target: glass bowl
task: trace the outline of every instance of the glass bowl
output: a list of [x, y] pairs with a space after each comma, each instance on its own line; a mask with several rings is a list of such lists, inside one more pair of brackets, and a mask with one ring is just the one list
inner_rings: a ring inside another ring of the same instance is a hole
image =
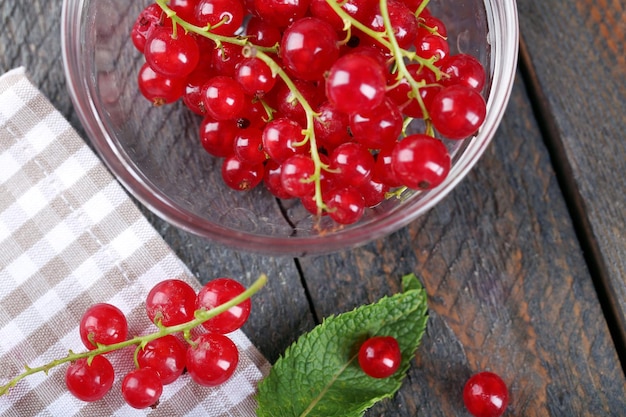
[[277, 200], [261, 186], [246, 192], [233, 191], [221, 181], [221, 162], [207, 154], [200, 145], [197, 132], [201, 120], [180, 103], [157, 108], [140, 95], [137, 86], [137, 74], [144, 58], [133, 46], [129, 34], [136, 17], [149, 2], [120, 0], [64, 0], [62, 15], [63, 58], [69, 91], [77, 113], [93, 145], [110, 170], [134, 197], [167, 222], [192, 233], [237, 249], [273, 255], [301, 256], [347, 249], [387, 235], [403, 227], [434, 206], [461, 181], [483, 153], [493, 137], [507, 105], [515, 75], [518, 47], [518, 20], [515, 0], [431, 0], [429, 10], [446, 24], [451, 52], [468, 52], [482, 61], [487, 73], [485, 92], [487, 111], [485, 122], [475, 137], [460, 141], [446, 141], [452, 156], [450, 176], [439, 187], [425, 192], [412, 192], [399, 199], [388, 199], [374, 209], [368, 209], [360, 222], [342, 227], [326, 217], [313, 216], [294, 200]]

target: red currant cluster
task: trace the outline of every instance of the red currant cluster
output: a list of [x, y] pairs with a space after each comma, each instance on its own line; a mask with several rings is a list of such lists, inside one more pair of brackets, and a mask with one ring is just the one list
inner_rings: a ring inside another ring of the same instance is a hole
[[240, 283], [229, 278], [218, 278], [207, 283], [198, 293], [186, 282], [176, 279], [165, 280], [155, 285], [148, 295], [146, 301], [147, 316], [158, 328], [157, 333], [128, 340], [128, 322], [120, 309], [110, 304], [103, 303], [95, 304], [84, 313], [79, 326], [81, 341], [91, 351], [104, 352], [74, 360], [67, 369], [65, 379], [68, 390], [79, 399], [85, 401], [97, 401], [109, 392], [115, 379], [114, 367], [104, 354], [131, 345], [137, 345], [134, 358], [136, 367], [124, 376], [121, 386], [122, 397], [131, 407], [139, 409], [156, 406], [163, 391], [163, 386], [175, 382], [186, 369], [192, 380], [203, 386], [217, 386], [230, 378], [236, 369], [239, 359], [238, 348], [226, 334], [241, 328], [249, 316], [251, 307], [250, 299], [246, 299], [216, 315], [212, 315], [203, 320], [202, 315], [232, 300], [246, 290]]
[[[445, 24], [426, 9], [428, 0], [208, 0], [158, 0], [140, 13], [130, 34], [136, 48], [144, 54], [145, 62], [138, 75], [138, 86], [143, 95], [157, 105], [182, 100], [189, 109], [203, 117], [199, 134], [202, 147], [213, 156], [224, 158], [221, 175], [228, 186], [237, 190], [248, 190], [263, 182], [269, 191], [278, 198], [299, 198], [306, 209], [317, 215], [328, 215], [341, 225], [357, 222], [366, 208], [376, 206], [388, 196], [401, 193], [405, 189], [428, 190], [444, 182], [452, 164], [448, 148], [438, 136], [456, 141], [474, 135], [485, 120], [486, 104], [481, 92], [485, 83], [485, 71], [479, 60], [467, 54], [450, 54]], [[407, 127], [416, 118], [423, 133], [407, 134]]]

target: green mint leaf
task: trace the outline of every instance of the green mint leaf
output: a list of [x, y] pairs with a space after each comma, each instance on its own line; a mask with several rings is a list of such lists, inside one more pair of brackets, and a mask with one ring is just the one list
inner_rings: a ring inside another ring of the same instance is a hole
[[[327, 318], [307, 334], [302, 335], [294, 344], [290, 346], [272, 368], [269, 375], [259, 384], [257, 398], [258, 403], [257, 416], [262, 417], [337, 417], [360, 416], [377, 401], [392, 396], [400, 387], [425, 330], [427, 321], [427, 308], [426, 293], [414, 274], [403, 277], [403, 293], [384, 298], [373, 304], [361, 306], [352, 311]], [[401, 348], [403, 360], [399, 370], [393, 376], [383, 379], [370, 378], [359, 368], [357, 356], [360, 345], [368, 338], [377, 335], [392, 336], [396, 338]]]

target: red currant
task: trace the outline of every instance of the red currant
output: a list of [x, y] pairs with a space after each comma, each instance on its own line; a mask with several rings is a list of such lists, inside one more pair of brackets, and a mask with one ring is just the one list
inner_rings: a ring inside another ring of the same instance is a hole
[[[230, 278], [217, 278], [205, 284], [198, 294], [196, 304], [196, 308], [209, 310], [219, 306], [231, 300], [245, 291], [245, 287], [238, 282]], [[251, 303], [250, 299], [246, 299], [238, 305], [234, 306], [203, 323], [203, 326], [208, 330], [215, 333], [225, 334], [239, 329], [246, 321], [250, 315], [251, 307]]]
[[225, 184], [231, 188], [238, 191], [246, 191], [254, 188], [263, 180], [264, 172], [264, 167], [262, 163], [252, 164], [247, 163], [241, 160], [236, 155], [232, 155], [225, 158], [222, 165], [221, 174]]
[[330, 103], [325, 102], [318, 109], [318, 115], [314, 120], [314, 130], [316, 138], [320, 146], [325, 148], [330, 151], [336, 147], [350, 140], [349, 129], [349, 117], [344, 113], [337, 111]]
[[259, 58], [245, 58], [238, 66], [236, 70], [236, 78], [246, 94], [251, 95], [261, 96], [270, 91], [274, 86], [277, 81], [268, 65]]
[[408, 136], [397, 143], [393, 151], [391, 164], [394, 173], [401, 182], [406, 186], [413, 189], [424, 190], [434, 188], [443, 182], [447, 176], [449, 172], [451, 164], [451, 159], [448, 151], [445, 145], [439, 140], [430, 136], [422, 134], [417, 134]]
[[475, 374], [466, 382], [463, 392], [463, 398], [465, 405], [470, 413], [475, 417], [498, 417], [502, 415], [506, 409], [508, 404], [509, 398], [507, 387], [503, 380], [497, 374], [485, 371]]
[[359, 220], [362, 216], [364, 211], [365, 203], [361, 194], [356, 188], [350, 187], [345, 188], [340, 188], [330, 191], [324, 196], [326, 205], [328, 209], [328, 215], [336, 222], [340, 224], [352, 224]]
[[343, 186], [358, 186], [371, 178], [375, 162], [374, 158], [368, 149], [359, 143], [351, 142], [347, 142], [334, 149], [330, 156], [330, 168], [336, 183]]
[[281, 163], [291, 156], [297, 153], [304, 153], [308, 152], [308, 146], [295, 146], [304, 140], [304, 136], [302, 132], [302, 127], [297, 123], [289, 119], [283, 118], [279, 118], [273, 120], [267, 124], [263, 132], [263, 147], [270, 157], [277, 162]]
[[145, 8], [138, 16], [131, 30], [131, 38], [134, 45], [140, 52], [144, 53], [145, 44], [147, 39], [153, 31], [161, 25], [162, 10], [155, 2]]
[[284, 31], [280, 47], [281, 55], [284, 65], [298, 78], [305, 80], [317, 80], [322, 79], [324, 74], [339, 57], [339, 43], [338, 35], [330, 24], [320, 19], [313, 17], [306, 17], [296, 21]]
[[151, 368], [139, 368], [128, 373], [123, 380], [121, 388], [122, 395], [127, 404], [136, 409], [144, 409], [150, 407], [154, 407], [158, 402], [163, 390], [163, 386], [157, 372]]
[[262, 163], [266, 160], [267, 156], [263, 148], [262, 135], [263, 134], [262, 130], [256, 127], [250, 127], [245, 129], [240, 129], [234, 140], [234, 152], [238, 159], [244, 163], [254, 165]]
[[392, 376], [399, 369], [402, 359], [400, 348], [396, 339], [390, 336], [375, 336], [368, 339], [361, 345], [358, 355], [358, 361], [361, 368], [367, 375], [376, 378], [386, 378]]
[[365, 112], [352, 115], [350, 119], [350, 128], [355, 141], [370, 149], [381, 149], [392, 145], [398, 138], [402, 131], [403, 123], [402, 115], [397, 105], [391, 100], [386, 98], [381, 105], [371, 110]]
[[233, 145], [235, 137], [240, 132], [234, 120], [216, 120], [207, 115], [202, 121], [199, 128], [200, 140], [203, 147], [209, 154], [218, 157], [226, 157], [232, 155], [234, 151]]
[[376, 60], [363, 54], [347, 54], [338, 59], [332, 66], [326, 81], [326, 94], [330, 103], [338, 110], [348, 114], [352, 114], [367, 111], [381, 104], [385, 96], [386, 80], [384, 70]]
[[462, 85], [473, 89], [480, 92], [485, 84], [486, 76], [484, 68], [480, 62], [473, 56], [466, 54], [457, 54], [450, 57], [442, 63], [440, 68], [445, 75], [441, 81], [444, 86], [457, 85]]
[[172, 28], [168, 27], [160, 27], [153, 31], [147, 39], [144, 50], [144, 54], [146, 61], [154, 71], [166, 76], [177, 77], [184, 77], [192, 73], [198, 64], [200, 57], [200, 53], [198, 45], [193, 37], [182, 30], [178, 30], [175, 38], [172, 32]]
[[243, 21], [244, 15], [244, 10], [243, 5], [240, 0], [199, 0], [195, 10], [195, 24], [202, 27], [210, 26], [209, 32], [219, 35], [226, 36], [232, 36], [240, 27]]
[[204, 92], [203, 99], [203, 103], [207, 114], [218, 120], [229, 120], [236, 119], [242, 112], [246, 103], [246, 98], [245, 93], [241, 86], [233, 78], [226, 76], [215, 76], [207, 81], [203, 88]]
[[150, 320], [155, 323], [159, 320], [163, 326], [173, 326], [191, 321], [194, 317], [196, 292], [190, 285], [183, 281], [178, 279], [169, 279], [157, 283], [151, 290], [147, 296], [146, 301], [146, 308], [147, 314]]
[[172, 103], [181, 98], [184, 92], [186, 83], [184, 78], [172, 77], [167, 76], [156, 73], [146, 62], [139, 71], [138, 76], [138, 87], [143, 96], [152, 102], [156, 106], [160, 106], [164, 104]]
[[270, 159], [267, 162], [265, 166], [264, 183], [269, 192], [274, 196], [278, 198], [285, 199], [292, 198], [292, 195], [285, 190], [282, 184], [281, 174], [282, 166], [275, 161]]
[[79, 331], [81, 339], [84, 345], [90, 350], [96, 349], [98, 344], [109, 345], [125, 341], [127, 337], [128, 330], [128, 326], [126, 318], [120, 309], [110, 304], [104, 303], [98, 303], [89, 308], [83, 315], [79, 327]]
[[[399, 0], [387, 0], [387, 7], [389, 16], [397, 42], [401, 48], [408, 49], [416, 38], [418, 29], [418, 22], [416, 17], [409, 7]], [[370, 17], [368, 26], [376, 31], [381, 32], [385, 31], [384, 23], [379, 6], [377, 6], [374, 12]]]
[[239, 359], [239, 353], [237, 347], [229, 337], [216, 333], [207, 333], [198, 337], [188, 349], [186, 359], [188, 373], [194, 381], [200, 385], [210, 387], [220, 385], [229, 379], [236, 369]]
[[114, 381], [114, 369], [108, 359], [100, 355], [96, 355], [89, 364], [88, 358], [79, 359], [71, 363], [66, 372], [65, 379], [66, 385], [71, 394], [82, 401], [89, 402], [100, 400], [108, 393], [112, 386]]
[[262, 19], [282, 28], [286, 27], [292, 23], [306, 15], [311, 0], [254, 0], [254, 7], [256, 12]]
[[172, 383], [182, 374], [185, 368], [186, 350], [186, 346], [179, 339], [172, 335], [167, 335], [160, 338], [150, 341], [141, 349], [137, 352], [137, 361], [140, 368], [153, 368], [158, 374], [162, 384], [165, 385]]
[[291, 196], [297, 197], [301, 197], [314, 192], [315, 186], [313, 179], [315, 168], [314, 162], [309, 156], [297, 154], [290, 157], [282, 163], [281, 174], [281, 180], [283, 189], [288, 192]]
[[249, 20], [246, 29], [246, 34], [252, 43], [259, 46], [269, 47], [273, 47], [279, 44], [282, 36], [281, 32], [277, 27], [262, 19], [256, 16], [252, 16]]
[[428, 109], [433, 125], [438, 132], [445, 137], [451, 139], [463, 139], [471, 135], [475, 134], [484, 121], [486, 114], [486, 104], [484, 98], [476, 90], [466, 87], [458, 85], [454, 85], [442, 89], [433, 99]]

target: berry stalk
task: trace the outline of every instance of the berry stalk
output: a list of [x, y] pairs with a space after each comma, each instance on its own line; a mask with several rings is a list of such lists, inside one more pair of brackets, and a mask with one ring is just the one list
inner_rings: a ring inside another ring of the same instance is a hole
[[0, 387], [0, 396], [5, 395], [13, 387], [22, 380], [31, 375], [42, 372], [47, 375], [50, 370], [60, 365], [81, 359], [86, 358], [90, 361], [96, 356], [114, 351], [123, 349], [130, 346], [145, 347], [149, 342], [167, 335], [183, 333], [187, 339], [191, 330], [212, 318], [222, 313], [248, 299], [262, 288], [267, 282], [267, 276], [263, 273], [255, 282], [242, 293], [227, 302], [209, 310], [200, 309], [195, 312], [195, 318], [188, 322], [172, 326], [163, 326], [157, 323], [158, 331], [150, 334], [135, 337], [122, 342], [109, 345], [98, 344], [96, 348], [92, 350], [80, 353], [75, 353], [70, 350], [68, 355], [62, 358], [56, 359], [46, 364], [36, 367], [31, 367], [25, 364], [25, 371], [21, 374], [15, 377]]

